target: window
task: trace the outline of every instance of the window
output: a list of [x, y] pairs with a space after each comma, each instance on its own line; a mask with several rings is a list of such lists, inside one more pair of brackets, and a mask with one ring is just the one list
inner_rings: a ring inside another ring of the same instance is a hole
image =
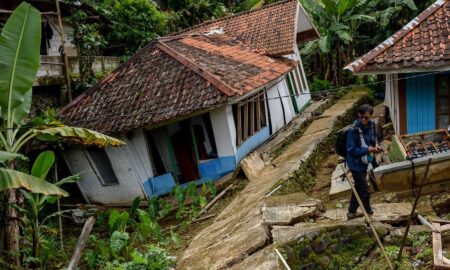
[[153, 171], [153, 176], [159, 176], [167, 173], [167, 171], [165, 167], [160, 154], [150, 132], [146, 131], [145, 134], [145, 138], [146, 136], [148, 150], [150, 154], [151, 163], [150, 166], [152, 167]]
[[87, 154], [88, 160], [91, 166], [102, 184], [102, 185], [107, 186], [120, 184], [119, 183], [110, 161], [105, 151], [105, 149], [101, 148], [94, 147], [90, 147], [85, 150]]
[[306, 78], [304, 77], [303, 70], [300, 65], [293, 69], [287, 76], [288, 83], [292, 96], [293, 94], [296, 98], [303, 94], [308, 92], [307, 81], [306, 83]]
[[236, 131], [236, 140], [238, 146], [242, 144], [247, 139], [267, 125], [266, 120], [266, 115], [264, 98], [264, 94], [259, 94], [249, 99], [245, 102], [233, 105], [233, 114], [235, 123]]
[[443, 75], [437, 76], [436, 87], [436, 93], [435, 97], [436, 107], [435, 112], [436, 110], [436, 128], [441, 129], [448, 129], [450, 122], [450, 77], [449, 75]]

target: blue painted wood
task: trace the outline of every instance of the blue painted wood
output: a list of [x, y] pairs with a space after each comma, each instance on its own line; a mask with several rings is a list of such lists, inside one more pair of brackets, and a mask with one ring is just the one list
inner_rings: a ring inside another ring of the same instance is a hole
[[[414, 77], [406, 79], [406, 100], [407, 106], [406, 110], [407, 118], [407, 133], [415, 133], [435, 129], [435, 75], [429, 75], [427, 76]], [[414, 74], [409, 77], [420, 75], [418, 74]]]
[[268, 127], [265, 127], [261, 129], [261, 130], [254, 134], [249, 138], [241, 145], [239, 147], [236, 152], [236, 163], [238, 163], [247, 155], [257, 147], [260, 145], [270, 137], [270, 132]]

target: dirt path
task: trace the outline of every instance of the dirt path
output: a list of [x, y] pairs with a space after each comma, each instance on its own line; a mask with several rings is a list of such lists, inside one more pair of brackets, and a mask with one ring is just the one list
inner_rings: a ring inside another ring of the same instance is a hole
[[253, 177], [249, 177], [249, 184], [223, 211], [210, 226], [206, 228], [194, 238], [181, 258], [179, 265], [181, 269], [227, 269], [233, 266], [237, 269], [243, 269], [237, 266], [248, 257], [254, 255], [263, 258], [268, 258], [263, 256], [265, 248], [271, 245], [271, 230], [265, 223], [261, 214], [261, 210], [264, 204], [263, 198], [279, 180], [290, 178], [310, 156], [318, 146], [322, 142], [333, 132], [333, 128], [340, 118], [352, 109], [364, 95], [364, 93], [353, 93], [342, 99], [328, 110], [318, 119], [312, 122], [305, 131], [302, 137], [289, 146], [285, 151], [259, 172], [253, 173]]

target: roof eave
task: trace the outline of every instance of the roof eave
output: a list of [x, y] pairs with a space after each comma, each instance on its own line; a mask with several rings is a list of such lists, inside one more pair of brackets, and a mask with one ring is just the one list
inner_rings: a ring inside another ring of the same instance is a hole
[[428, 68], [421, 67], [411, 68], [391, 69], [378, 69], [372, 70], [366, 71], [368, 70], [362, 70], [353, 74], [357, 75], [369, 75], [390, 74], [411, 73], [424, 73], [428, 72], [432, 73], [436, 72], [437, 73], [441, 72], [450, 71], [450, 66], [444, 66], [440, 67], [436, 67]]

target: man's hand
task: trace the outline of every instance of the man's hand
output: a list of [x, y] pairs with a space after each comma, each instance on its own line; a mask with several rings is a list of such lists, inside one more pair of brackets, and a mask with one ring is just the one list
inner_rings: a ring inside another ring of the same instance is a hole
[[370, 146], [368, 150], [369, 153], [378, 153], [382, 152], [382, 149], [378, 146], [374, 147]]

